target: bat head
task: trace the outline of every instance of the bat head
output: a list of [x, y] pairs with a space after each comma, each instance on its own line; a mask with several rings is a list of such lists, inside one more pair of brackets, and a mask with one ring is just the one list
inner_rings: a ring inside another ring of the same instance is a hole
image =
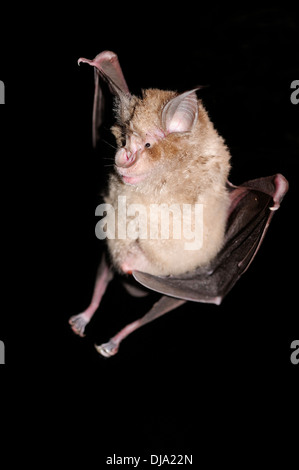
[[143, 91], [142, 98], [133, 97], [125, 103], [120, 100], [116, 108], [117, 124], [111, 129], [117, 140], [118, 148], [115, 158], [116, 170], [125, 184], [140, 185], [144, 181], [160, 172], [167, 161], [171, 160], [174, 162], [186, 155], [186, 146], [192, 142], [192, 134], [198, 120], [199, 108], [195, 89], [178, 95], [174, 92], [149, 89]]
[[152, 89], [144, 90], [141, 99], [130, 93], [115, 53], [111, 51], [103, 51], [92, 60], [80, 58], [78, 62], [85, 62], [95, 68], [95, 91], [93, 117], [93, 143], [95, 147], [98, 137], [98, 129], [102, 122], [102, 114], [103, 102], [99, 77], [107, 82], [111, 92], [115, 95], [116, 124], [111, 129], [116, 138], [118, 148], [115, 158], [116, 172], [124, 184], [138, 187], [143, 193], [161, 193], [163, 188], [163, 194], [174, 192], [178, 193], [178, 183], [182, 191], [196, 199], [199, 191], [203, 192], [209, 188], [224, 188], [228, 175], [230, 154], [223, 140], [214, 128], [203, 106], [197, 98], [195, 89], [179, 94], [172, 91], [164, 91]]

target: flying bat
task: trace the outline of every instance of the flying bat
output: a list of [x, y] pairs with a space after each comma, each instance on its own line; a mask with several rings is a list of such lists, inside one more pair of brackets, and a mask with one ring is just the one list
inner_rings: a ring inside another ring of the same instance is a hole
[[126, 326], [106, 343], [95, 347], [105, 358], [117, 354], [120, 342], [138, 328], [189, 301], [219, 304], [252, 262], [263, 240], [272, 218], [288, 189], [288, 182], [281, 174], [255, 179], [238, 186], [229, 183], [230, 153], [223, 139], [214, 127], [202, 103], [197, 96], [198, 88], [179, 93], [174, 91], [153, 89], [142, 90], [142, 95], [138, 97], [130, 93], [116, 54], [110, 51], [104, 51], [91, 60], [80, 57], [79, 61], [94, 66], [95, 88], [93, 112], [93, 145], [96, 146], [104, 113], [102, 83], [106, 82], [114, 96], [115, 123], [111, 129], [117, 144], [114, 168], [109, 178], [108, 188], [104, 196], [102, 235], [106, 235], [108, 254], [103, 255], [98, 271], [91, 303], [85, 311], [71, 317], [69, 323], [76, 334], [83, 336], [85, 328], [99, 306], [108, 284], [116, 272], [123, 277], [125, 286], [132, 295], [142, 295], [144, 289], [159, 292], [162, 296], [145, 316]]

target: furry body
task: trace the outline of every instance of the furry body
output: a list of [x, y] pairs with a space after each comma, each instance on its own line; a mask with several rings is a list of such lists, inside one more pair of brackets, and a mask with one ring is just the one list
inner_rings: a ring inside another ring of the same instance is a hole
[[[230, 155], [224, 142], [215, 129], [201, 103], [191, 94], [182, 100], [181, 108], [173, 112], [166, 109], [166, 105], [179, 96], [175, 92], [150, 89], [143, 91], [143, 98], [132, 97], [128, 103], [120, 104], [116, 109], [117, 123], [112, 129], [119, 147], [116, 156], [116, 171], [110, 178], [108, 193], [105, 200], [117, 209], [118, 196], [125, 196], [127, 205], [134, 204], [141, 204], [147, 208], [148, 223], [150, 223], [150, 204], [177, 205], [203, 203], [203, 244], [199, 250], [184, 250], [185, 238], [174, 239], [171, 228], [169, 239], [123, 239], [117, 238], [108, 240], [109, 251], [114, 265], [121, 272], [142, 271], [156, 275], [180, 274], [206, 264], [216, 255], [222, 246], [229, 203], [229, 198], [226, 188], [226, 183], [230, 167], [229, 161]], [[133, 215], [126, 221], [132, 223]], [[194, 212], [191, 224], [194, 228]], [[190, 105], [187, 100], [194, 100]], [[189, 117], [192, 111], [194, 117]]]

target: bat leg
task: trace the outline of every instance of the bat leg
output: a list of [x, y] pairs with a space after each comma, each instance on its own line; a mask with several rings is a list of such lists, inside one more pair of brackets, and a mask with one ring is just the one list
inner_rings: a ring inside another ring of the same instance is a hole
[[79, 336], [84, 337], [84, 331], [86, 326], [89, 322], [97, 309], [106, 290], [108, 284], [113, 277], [113, 273], [111, 269], [106, 262], [105, 255], [103, 255], [97, 272], [94, 290], [91, 302], [87, 309], [80, 313], [69, 318], [69, 323], [74, 333], [78, 334]]
[[106, 343], [99, 345], [95, 345], [96, 350], [105, 357], [110, 357], [115, 355], [118, 351], [121, 341], [134, 331], [157, 318], [187, 302], [184, 300], [166, 296], [162, 296], [159, 301], [155, 303], [150, 311], [141, 318], [131, 323], [126, 326]]

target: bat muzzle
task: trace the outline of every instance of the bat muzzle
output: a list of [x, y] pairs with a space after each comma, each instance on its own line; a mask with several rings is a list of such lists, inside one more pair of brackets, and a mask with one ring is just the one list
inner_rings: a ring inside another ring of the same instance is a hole
[[120, 150], [116, 156], [115, 162], [117, 167], [124, 168], [129, 168], [135, 164], [137, 160], [139, 155], [139, 151], [134, 152], [134, 153], [124, 148]]

